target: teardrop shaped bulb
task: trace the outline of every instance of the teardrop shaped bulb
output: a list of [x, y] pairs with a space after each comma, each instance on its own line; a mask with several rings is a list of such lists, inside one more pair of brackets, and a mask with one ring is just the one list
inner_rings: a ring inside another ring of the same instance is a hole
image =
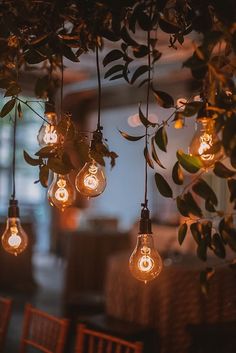
[[59, 142], [59, 137], [58, 133], [56, 129], [56, 125], [57, 117], [56, 113], [52, 112], [48, 113], [45, 113], [45, 117], [48, 121], [50, 123], [44, 122], [42, 125], [38, 133], [37, 138], [38, 142], [41, 147], [45, 147], [46, 146], [55, 144]]
[[9, 212], [5, 230], [3, 234], [1, 239], [4, 250], [11, 254], [16, 256], [24, 251], [28, 244], [28, 237], [26, 233], [22, 227], [21, 224], [19, 216], [19, 211], [16, 200], [10, 200]]
[[62, 211], [69, 206], [72, 205], [75, 200], [76, 196], [75, 189], [69, 178], [69, 175], [63, 175], [55, 173], [54, 174], [53, 181], [49, 187], [47, 196], [50, 204], [56, 207]]
[[133, 252], [130, 257], [129, 262], [129, 268], [132, 275], [137, 279], [146, 283], [156, 278], [160, 273], [162, 269], [162, 259], [157, 251], [154, 246], [153, 238], [151, 234], [138, 234], [136, 246]]
[[92, 162], [87, 162], [77, 175], [75, 181], [75, 185], [77, 190], [83, 195], [89, 197], [95, 197], [99, 195], [105, 190], [106, 184], [106, 178], [104, 170], [104, 168], [94, 161], [90, 161]]
[[189, 148], [189, 152], [191, 155], [200, 157], [201, 160], [204, 167], [207, 168], [211, 167], [218, 160], [223, 156], [223, 150], [216, 132], [214, 126], [214, 120], [209, 118], [203, 118], [197, 119], [200, 125], [197, 130], [190, 144]]

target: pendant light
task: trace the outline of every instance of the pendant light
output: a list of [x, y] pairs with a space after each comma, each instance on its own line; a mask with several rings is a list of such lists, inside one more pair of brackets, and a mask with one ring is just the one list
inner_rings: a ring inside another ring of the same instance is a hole
[[96, 45], [96, 61], [98, 84], [98, 114], [97, 129], [93, 133], [93, 134], [90, 146], [90, 150], [89, 155], [90, 159], [79, 172], [76, 177], [75, 182], [76, 189], [83, 195], [87, 197], [96, 197], [100, 195], [105, 189], [106, 185], [106, 181], [105, 168], [98, 163], [93, 157], [93, 151], [96, 150], [96, 145], [100, 143], [102, 144], [103, 136], [102, 132], [103, 128], [101, 125], [101, 83], [99, 63], [98, 49], [98, 45]]
[[17, 117], [17, 104], [15, 110], [14, 124], [13, 131], [13, 148], [12, 171], [12, 193], [11, 198], [9, 201], [8, 216], [5, 230], [1, 238], [2, 245], [5, 251], [11, 254], [16, 256], [24, 251], [28, 244], [28, 237], [21, 225], [20, 218], [20, 213], [19, 209], [18, 202], [15, 198], [16, 194], [15, 176], [16, 152], [16, 139]]
[[[54, 173], [52, 182], [48, 188], [47, 197], [50, 205], [57, 207], [60, 211], [64, 211], [65, 209], [73, 204], [76, 198], [76, 194], [74, 186], [70, 180], [68, 174], [65, 175], [57, 173]], [[63, 113], [63, 93], [64, 77], [63, 56], [61, 56], [61, 95], [60, 100], [61, 105], [60, 109], [61, 113], [61, 120]], [[57, 141], [59, 137], [57, 133]], [[52, 123], [50, 127], [53, 127]]]
[[40, 147], [43, 147], [53, 145], [58, 143], [59, 141], [59, 137], [56, 129], [57, 119], [57, 115], [55, 111], [55, 107], [53, 102], [51, 101], [53, 100], [48, 100], [50, 101], [45, 102], [45, 110], [44, 115], [47, 120], [47, 121], [43, 123], [38, 133], [37, 138]]
[[209, 114], [207, 108], [208, 105], [206, 101], [202, 110], [200, 111], [196, 120], [197, 126], [198, 124], [197, 130], [193, 137], [189, 147], [189, 153], [194, 156], [198, 156], [201, 160], [204, 167], [206, 169], [214, 165], [215, 162], [220, 159], [223, 155], [223, 150], [216, 132], [215, 127], [215, 122], [213, 118]]
[[[162, 269], [162, 260], [158, 252], [155, 248], [152, 233], [150, 214], [148, 207], [147, 189], [148, 185], [147, 180], [147, 161], [145, 158], [145, 176], [144, 199], [144, 203], [141, 204], [141, 218], [139, 224], [139, 232], [137, 236], [137, 242], [135, 248], [130, 257], [129, 262], [129, 268], [132, 275], [134, 277], [138, 280], [142, 281], [146, 283], [156, 278], [160, 273]], [[149, 52], [148, 55], [148, 63], [149, 67], [148, 76], [147, 97], [146, 108], [146, 117], [148, 120], [149, 106], [150, 84], [151, 77], [150, 74], [151, 65], [150, 50], [150, 31], [148, 31], [147, 39]], [[145, 147], [147, 150], [148, 144], [148, 125], [145, 128]]]

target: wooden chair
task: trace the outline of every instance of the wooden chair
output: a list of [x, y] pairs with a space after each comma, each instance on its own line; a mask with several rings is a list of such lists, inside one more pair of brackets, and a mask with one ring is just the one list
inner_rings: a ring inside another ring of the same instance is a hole
[[0, 297], [0, 351], [2, 351], [4, 346], [6, 336], [12, 307], [12, 300], [8, 298]]
[[25, 309], [24, 316], [23, 331], [20, 344], [20, 353], [25, 353], [28, 347], [32, 347], [36, 349], [45, 353], [62, 353], [65, 345], [68, 329], [68, 320], [64, 319], [60, 319], [35, 308], [31, 304], [26, 304]]
[[132, 342], [113, 336], [97, 331], [88, 328], [83, 324], [79, 324], [77, 329], [76, 340], [75, 353], [135, 353], [142, 353], [143, 346], [141, 342]]

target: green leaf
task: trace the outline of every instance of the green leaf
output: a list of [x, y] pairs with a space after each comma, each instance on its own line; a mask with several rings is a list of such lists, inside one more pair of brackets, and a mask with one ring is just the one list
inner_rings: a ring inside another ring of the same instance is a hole
[[156, 99], [158, 104], [162, 107], [165, 108], [169, 108], [174, 107], [174, 99], [167, 93], [159, 90], [155, 90], [152, 86], [152, 91]]
[[47, 165], [42, 165], [44, 166], [40, 166], [39, 173], [39, 179], [42, 186], [46, 188], [48, 187], [48, 181], [49, 173], [49, 169]]
[[26, 162], [32, 166], [35, 166], [40, 165], [40, 160], [39, 158], [37, 159], [32, 158], [26, 151], [23, 151], [24, 158]]
[[156, 173], [155, 176], [155, 180], [157, 188], [161, 195], [168, 198], [172, 198], [173, 197], [173, 193], [172, 190], [167, 182], [163, 176], [158, 173]]
[[221, 258], [225, 258], [226, 255], [225, 248], [224, 244], [219, 234], [217, 233], [215, 233], [212, 238], [212, 244], [213, 250], [216, 256], [220, 257]]
[[47, 158], [53, 156], [57, 153], [57, 149], [56, 151], [55, 146], [46, 146], [42, 148], [37, 152], [36, 151], [35, 155], [40, 157], [43, 158]]
[[133, 53], [134, 57], [139, 58], [141, 58], [147, 55], [149, 51], [147, 46], [143, 45], [141, 45], [137, 47], [133, 47]]
[[43, 55], [39, 52], [37, 50], [32, 49], [28, 50], [25, 54], [25, 61], [29, 64], [37, 64], [47, 59], [47, 57]]
[[158, 164], [161, 168], [166, 169], [163, 165], [159, 159], [158, 155], [157, 155], [155, 147], [155, 142], [154, 144], [155, 139], [153, 136], [151, 139], [152, 155], [153, 160]]
[[119, 65], [121, 64], [117, 65], [116, 65], [112, 67], [105, 73], [104, 77], [105, 79], [114, 74], [118, 72], [123, 71], [124, 67], [124, 65]]
[[144, 65], [140, 66], [139, 68], [137, 68], [132, 77], [130, 83], [133, 84], [139, 77], [151, 69], [149, 67], [148, 65]]
[[16, 99], [12, 99], [8, 101], [3, 107], [0, 113], [0, 117], [2, 118], [4, 117], [11, 112], [15, 105], [16, 101]]
[[120, 33], [121, 37], [125, 42], [126, 43], [131, 46], [136, 46], [139, 44], [136, 41], [131, 38], [125, 26], [121, 29]]
[[213, 203], [212, 204], [211, 200], [207, 199], [205, 201], [205, 209], [209, 212], [216, 212], [216, 210]]
[[177, 158], [179, 162], [184, 169], [190, 173], [194, 173], [193, 174], [199, 171], [203, 166], [201, 159], [199, 157], [193, 156], [186, 154], [181, 150], [178, 150], [177, 153]]
[[230, 202], [233, 202], [236, 198], [236, 179], [230, 179], [226, 182], [228, 183], [228, 187], [230, 192]]
[[185, 107], [182, 113], [184, 117], [190, 117], [194, 115], [202, 108], [203, 104], [203, 102], [193, 101], [194, 102], [185, 103]]
[[18, 117], [21, 118], [22, 118], [23, 114], [22, 112], [21, 103], [19, 102], [17, 106], [18, 113]]
[[64, 44], [61, 44], [61, 49], [63, 56], [70, 60], [70, 61], [75, 62], [79, 62], [79, 61], [78, 57], [74, 54], [73, 50], [68, 46]]
[[214, 166], [213, 172], [214, 172], [216, 176], [223, 178], [229, 178], [234, 176], [235, 175], [235, 171], [233, 171], [229, 169], [224, 165], [221, 162], [217, 161]]
[[150, 168], [151, 167], [153, 169], [154, 169], [154, 165], [149, 153], [148, 149], [146, 146], [144, 149], [144, 155], [147, 162]]
[[184, 180], [184, 175], [182, 170], [178, 161], [177, 161], [174, 166], [172, 172], [172, 178], [175, 183], [175, 184], [180, 185], [182, 185]]
[[111, 51], [104, 57], [103, 62], [104, 67], [106, 66], [110, 63], [123, 57], [124, 55], [122, 51], [115, 49]]
[[141, 122], [145, 127], [149, 127], [150, 126], [155, 127], [156, 125], [156, 124], [151, 122], [146, 118], [142, 112], [141, 107], [140, 105], [139, 107], [139, 117]]
[[190, 226], [190, 229], [193, 237], [196, 243], [199, 245], [201, 241], [201, 224], [198, 222], [194, 223], [193, 222]]
[[217, 206], [218, 202], [218, 200], [216, 195], [212, 188], [201, 178], [200, 177], [194, 185], [193, 185], [192, 189], [194, 192], [205, 200], [210, 200], [213, 205]]
[[68, 174], [71, 170], [72, 168], [62, 161], [63, 160], [55, 157], [50, 157], [48, 158], [48, 162], [47, 164], [49, 169], [50, 169], [54, 172], [58, 174], [62, 174], [63, 175]]
[[129, 135], [126, 133], [119, 130], [120, 134], [126, 139], [130, 141], [137, 141], [143, 138], [144, 136], [145, 138], [145, 135], [137, 136], [133, 136]]
[[184, 223], [179, 227], [178, 234], [178, 241], [181, 246], [186, 236], [188, 227], [186, 223]]
[[168, 143], [168, 139], [165, 128], [163, 125], [162, 127], [158, 129], [155, 135], [155, 141], [157, 145], [162, 151], [167, 152], [166, 148]]
[[21, 91], [21, 90], [20, 86], [15, 83], [16, 84], [11, 85], [6, 91], [4, 95], [4, 97], [14, 96], [18, 95]]
[[201, 218], [202, 216], [202, 212], [200, 208], [194, 199], [191, 193], [192, 192], [188, 192], [184, 195], [184, 199], [189, 210], [189, 212], [197, 217]]
[[181, 215], [185, 216], [183, 217], [188, 217], [189, 215], [189, 213], [187, 205], [184, 199], [179, 196], [176, 199], [176, 204], [179, 211]]

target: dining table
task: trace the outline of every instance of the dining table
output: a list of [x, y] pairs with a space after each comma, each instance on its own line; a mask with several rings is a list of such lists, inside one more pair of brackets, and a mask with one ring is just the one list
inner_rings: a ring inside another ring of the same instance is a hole
[[153, 329], [157, 332], [160, 340], [160, 345], [158, 348], [158, 353], [188, 353], [191, 342], [191, 337], [188, 330], [189, 325], [212, 323], [226, 323], [236, 319], [236, 272], [227, 266], [217, 266], [215, 274], [210, 280], [208, 294], [204, 294], [201, 289], [201, 284], [199, 279], [201, 270], [207, 265], [192, 255], [175, 253], [162, 254], [163, 260], [163, 268], [161, 274], [155, 279], [147, 283], [141, 282], [132, 277], [129, 271], [128, 262], [130, 253], [124, 252], [110, 256], [108, 263], [105, 289], [106, 297], [106, 314], [112, 317], [134, 323], [144, 325]]

